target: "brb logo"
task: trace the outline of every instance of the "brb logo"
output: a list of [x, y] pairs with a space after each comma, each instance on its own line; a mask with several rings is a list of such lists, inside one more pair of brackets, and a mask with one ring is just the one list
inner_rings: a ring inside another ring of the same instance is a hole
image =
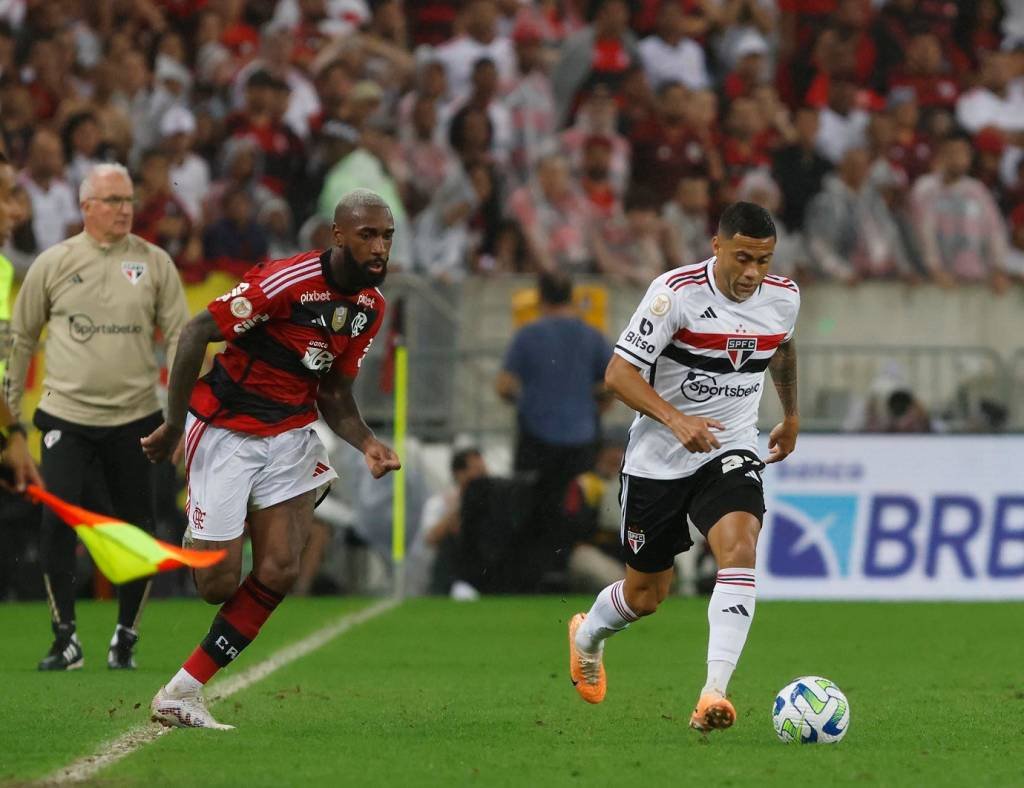
[[782, 495], [776, 496], [770, 507], [772, 511], [770, 544], [767, 560], [769, 572], [779, 578], [839, 578], [853, 576], [877, 579], [897, 579], [910, 575], [956, 580], [983, 577], [995, 579], [1024, 578], [1024, 496], [1002, 495], [982, 500], [968, 495], [938, 494], [933, 496], [885, 495]]

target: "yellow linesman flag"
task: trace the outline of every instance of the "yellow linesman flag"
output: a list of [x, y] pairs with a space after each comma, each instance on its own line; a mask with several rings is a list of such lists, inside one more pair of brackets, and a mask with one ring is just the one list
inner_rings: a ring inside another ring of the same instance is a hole
[[119, 584], [183, 566], [202, 568], [217, 564], [227, 553], [226, 549], [203, 551], [180, 548], [154, 538], [136, 526], [74, 506], [34, 485], [29, 485], [26, 492], [30, 499], [47, 505], [68, 525], [74, 529], [100, 570], [112, 583]]

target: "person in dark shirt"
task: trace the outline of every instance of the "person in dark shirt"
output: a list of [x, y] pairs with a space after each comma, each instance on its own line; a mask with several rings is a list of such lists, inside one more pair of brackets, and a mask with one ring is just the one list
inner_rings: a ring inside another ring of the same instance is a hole
[[521, 328], [512, 339], [496, 382], [497, 393], [505, 400], [516, 405], [518, 428], [514, 470], [535, 475], [535, 524], [544, 552], [538, 559], [556, 562], [556, 553], [564, 560], [567, 554], [558, 552], [566, 537], [560, 515], [562, 497], [570, 480], [591, 467], [599, 434], [599, 412], [604, 396], [603, 377], [611, 351], [607, 339], [577, 316], [572, 301], [572, 284], [568, 276], [558, 273], [544, 273], [538, 279], [542, 318]]
[[781, 216], [786, 227], [794, 232], [802, 229], [806, 207], [812, 197], [820, 191], [822, 179], [831, 169], [829, 162], [815, 150], [815, 142], [818, 132], [818, 109], [811, 107], [802, 107], [796, 112], [795, 123], [798, 141], [777, 151], [773, 158], [772, 167], [773, 178], [779, 185], [783, 194], [783, 206]]

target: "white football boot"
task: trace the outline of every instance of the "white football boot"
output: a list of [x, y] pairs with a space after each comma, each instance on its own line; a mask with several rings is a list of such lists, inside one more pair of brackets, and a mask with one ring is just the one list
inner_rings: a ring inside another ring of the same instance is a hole
[[235, 726], [218, 723], [206, 707], [206, 703], [201, 691], [173, 694], [164, 686], [158, 691], [151, 704], [151, 719], [167, 727], [196, 728], [206, 728], [220, 730], [232, 730]]

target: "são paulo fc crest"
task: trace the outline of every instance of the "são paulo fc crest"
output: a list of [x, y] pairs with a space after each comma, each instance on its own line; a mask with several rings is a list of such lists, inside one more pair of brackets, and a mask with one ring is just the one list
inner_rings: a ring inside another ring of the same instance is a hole
[[727, 339], [726, 348], [727, 355], [735, 370], [739, 370], [753, 354], [757, 349], [757, 337], [731, 337]]
[[122, 271], [125, 276], [133, 286], [137, 284], [144, 274], [146, 270], [146, 264], [143, 262], [127, 261], [123, 261], [121, 265]]
[[348, 308], [344, 306], [338, 306], [334, 312], [331, 321], [331, 327], [334, 332], [339, 332], [344, 325], [347, 317]]
[[631, 530], [627, 530], [627, 543], [634, 553], [636, 555], [643, 546], [645, 542], [645, 533]]

